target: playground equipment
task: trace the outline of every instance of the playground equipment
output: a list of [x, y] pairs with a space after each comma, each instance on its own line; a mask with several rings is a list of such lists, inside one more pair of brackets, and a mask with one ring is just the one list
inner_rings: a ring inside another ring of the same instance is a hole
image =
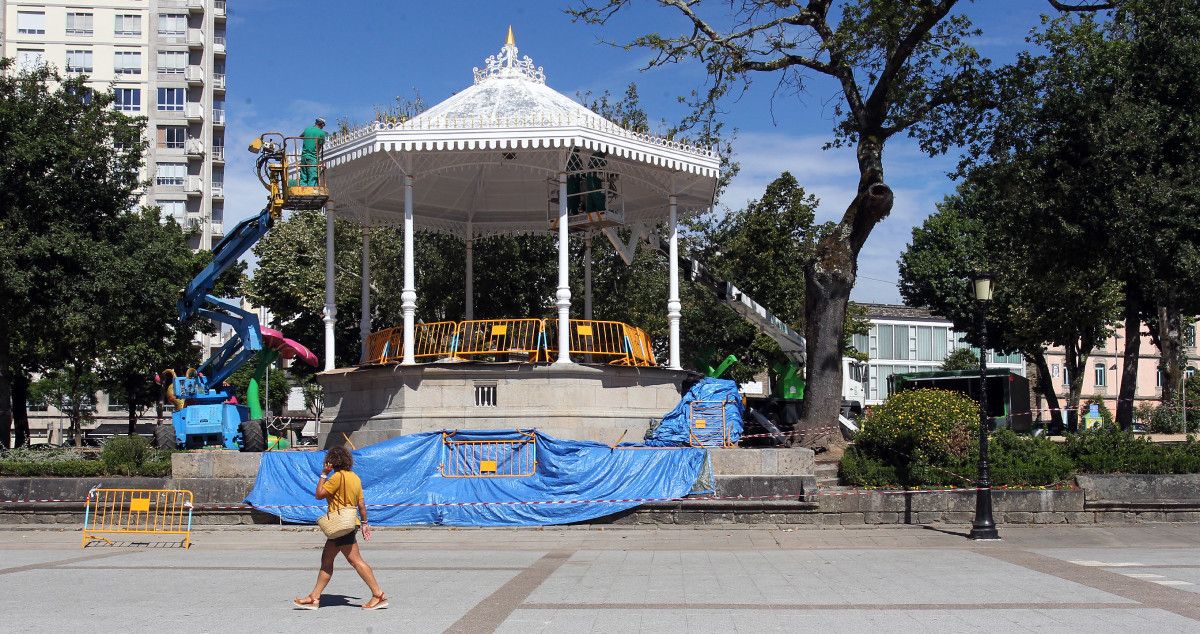
[[[787, 363], [777, 363], [772, 367], [774, 378], [770, 387], [770, 395], [763, 397], [746, 397], [747, 416], [770, 433], [780, 433], [780, 425], [791, 428], [802, 413], [805, 383], [801, 369], [805, 364], [806, 342], [802, 336], [731, 283], [713, 276], [698, 260], [685, 258], [680, 261], [681, 268], [689, 278], [709, 288], [716, 296], [756, 329], [776, 342], [787, 359]], [[839, 418], [841, 425], [852, 431], [856, 429], [853, 422], [863, 411], [865, 396], [862, 379], [865, 364], [848, 357], [842, 357], [842, 406]], [[738, 361], [735, 355], [729, 355], [718, 367], [709, 369], [708, 376], [717, 378]]]
[[[278, 355], [281, 347], [315, 366], [315, 357], [305, 348], [270, 329], [266, 338], [255, 314], [242, 308], [239, 302], [214, 296], [212, 292], [217, 280], [266, 234], [286, 209], [307, 210], [322, 208], [329, 198], [322, 163], [304, 163], [301, 157], [302, 137], [286, 137], [276, 131], [261, 135], [250, 144], [249, 150], [257, 155], [256, 171], [260, 181], [269, 192], [267, 204], [259, 214], [242, 221], [212, 249], [212, 262], [182, 290], [178, 305], [179, 320], [185, 321], [198, 315], [232, 327], [233, 335], [216, 353], [201, 364], [179, 376], [171, 369], [163, 373], [169, 380], [167, 399], [175, 407], [171, 426], [162, 425], [156, 429], [155, 442], [158, 447], [195, 447], [213, 444], [244, 451], [263, 451], [266, 447], [266, 430], [259, 411], [256, 418], [251, 410], [258, 407], [257, 395], [250, 397], [251, 407], [237, 404], [225, 380], [264, 347], [264, 338], [269, 341], [268, 349]], [[299, 185], [302, 173], [307, 183], [315, 172], [317, 185]]]

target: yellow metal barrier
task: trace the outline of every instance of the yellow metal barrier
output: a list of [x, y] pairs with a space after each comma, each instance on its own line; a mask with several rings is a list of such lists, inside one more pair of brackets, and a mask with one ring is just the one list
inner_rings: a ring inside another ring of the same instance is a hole
[[726, 447], [731, 445], [725, 418], [725, 401], [694, 401], [688, 404], [689, 437], [691, 445], [701, 447]]
[[111, 545], [112, 540], [97, 534], [150, 534], [183, 536], [183, 547], [190, 548], [190, 534], [193, 504], [193, 492], [186, 490], [121, 489], [96, 488], [90, 491], [85, 506], [85, 514], [81, 546], [86, 547], [91, 541], [103, 541]]
[[[415, 324], [415, 360], [428, 361], [448, 357], [479, 360], [548, 362], [557, 357], [557, 321], [537, 319], [490, 319]], [[594, 320], [570, 320], [569, 353], [582, 356], [584, 362], [605, 361], [614, 364], [646, 367], [657, 366], [650, 336], [642, 329], [619, 322]], [[371, 333], [367, 339], [362, 365], [398, 362], [402, 357], [403, 333], [401, 327], [393, 327]]]
[[509, 360], [508, 354], [527, 355], [529, 360], [537, 360], [539, 352], [544, 346], [545, 338], [545, 322], [540, 319], [495, 319], [463, 321], [458, 323], [458, 339], [454, 355], [461, 358], [490, 356], [497, 361]]
[[453, 440], [454, 432], [443, 433], [444, 458], [440, 470], [443, 477], [454, 478], [463, 478], [524, 477], [533, 475], [536, 471], [536, 435], [531, 432], [521, 432], [526, 437], [518, 440]]

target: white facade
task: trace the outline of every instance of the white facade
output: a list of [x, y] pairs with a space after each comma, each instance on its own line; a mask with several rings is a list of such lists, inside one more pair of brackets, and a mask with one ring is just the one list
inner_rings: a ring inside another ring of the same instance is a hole
[[143, 196], [143, 204], [160, 206], [182, 225], [198, 231], [191, 244], [196, 249], [209, 249], [224, 233], [224, 167], [226, 32], [226, 0], [90, 0], [74, 3], [0, 0], [0, 54], [21, 64], [49, 63], [66, 75], [85, 74], [97, 91], [116, 90], [118, 109], [130, 115], [147, 117], [148, 150], [145, 176], [154, 180]]
[[[972, 348], [962, 340], [962, 334], [954, 330], [952, 322], [931, 314], [927, 309], [886, 305], [866, 304], [867, 316], [871, 324], [869, 335], [855, 335], [852, 342], [856, 349], [869, 355], [868, 370], [865, 382], [866, 405], [881, 404], [888, 397], [888, 377], [894, 374], [940, 370], [943, 362], [948, 354], [959, 348]], [[1018, 353], [1006, 355], [989, 350], [988, 367], [1008, 370], [1025, 376], [1024, 358]]]

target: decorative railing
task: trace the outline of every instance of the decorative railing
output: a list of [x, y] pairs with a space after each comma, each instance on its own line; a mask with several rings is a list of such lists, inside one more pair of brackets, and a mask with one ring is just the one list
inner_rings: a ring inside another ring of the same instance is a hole
[[[414, 357], [417, 362], [428, 362], [446, 359], [500, 362], [546, 362], [558, 359], [557, 321], [538, 319], [489, 319], [414, 324]], [[649, 335], [642, 329], [619, 322], [591, 320], [570, 320], [569, 353], [586, 362], [606, 362], [610, 364], [648, 367], [657, 365]], [[396, 363], [403, 359], [403, 328], [393, 327], [371, 333], [367, 338], [361, 365]]]

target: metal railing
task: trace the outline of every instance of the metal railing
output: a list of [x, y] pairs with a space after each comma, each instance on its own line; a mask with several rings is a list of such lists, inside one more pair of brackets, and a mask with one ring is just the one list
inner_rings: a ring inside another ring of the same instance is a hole
[[731, 446], [725, 415], [726, 401], [692, 401], [688, 406], [689, 439], [692, 446], [703, 447], [724, 447]]
[[[502, 362], [509, 361], [547, 362], [557, 358], [557, 321], [525, 318], [435, 322], [414, 325], [415, 344], [414, 357], [416, 361], [429, 361], [445, 358]], [[610, 364], [644, 367], [657, 366], [650, 337], [644, 330], [619, 322], [595, 320], [570, 320], [569, 353], [580, 356], [586, 362], [606, 362]], [[361, 365], [399, 362], [403, 356], [403, 330], [399, 327], [392, 327], [371, 333], [366, 339]]]
[[535, 475], [537, 466], [536, 443], [536, 436], [533, 432], [518, 431], [525, 438], [508, 440], [457, 440], [453, 438], [455, 432], [443, 432], [443, 460], [440, 466], [441, 476], [449, 478], [481, 478], [526, 477]]
[[121, 489], [108, 489], [96, 488], [89, 492], [85, 507], [85, 513], [81, 546], [85, 547], [93, 541], [103, 541], [111, 545], [111, 539], [98, 534], [182, 535], [184, 548], [189, 547], [193, 505], [193, 493], [187, 490]]

